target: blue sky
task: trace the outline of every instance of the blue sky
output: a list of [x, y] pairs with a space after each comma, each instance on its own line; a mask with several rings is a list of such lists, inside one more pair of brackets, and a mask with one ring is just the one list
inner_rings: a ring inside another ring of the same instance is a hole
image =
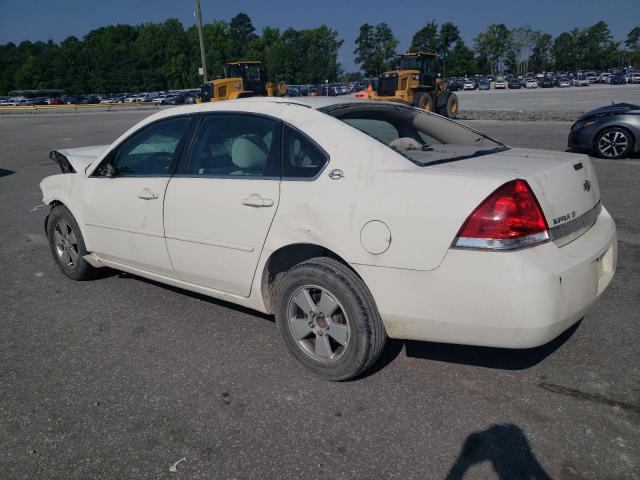
[[[631, 29], [640, 24], [640, 0], [438, 0], [406, 1], [372, 0], [365, 1], [347, 0], [298, 1], [288, 0], [254, 0], [239, 2], [216, 0], [201, 0], [204, 20], [223, 19], [228, 20], [242, 10], [249, 15], [259, 31], [265, 26], [303, 28], [314, 27], [324, 23], [337, 30], [345, 41], [340, 53], [340, 61], [347, 72], [356, 69], [353, 59], [354, 42], [361, 24], [387, 22], [399, 40], [401, 50], [409, 46], [412, 35], [428, 21], [434, 18], [439, 24], [450, 20], [459, 26], [464, 40], [471, 46], [474, 37], [492, 23], [504, 23], [509, 27], [528, 25], [555, 35], [575, 27], [584, 27], [602, 20], [607, 22], [616, 40], [624, 40]], [[171, 17], [178, 18], [186, 27], [193, 24], [193, 0], [0, 0], [0, 43], [43, 40], [60, 41], [71, 35], [80, 37], [96, 27], [117, 23], [133, 24], [162, 21]]]

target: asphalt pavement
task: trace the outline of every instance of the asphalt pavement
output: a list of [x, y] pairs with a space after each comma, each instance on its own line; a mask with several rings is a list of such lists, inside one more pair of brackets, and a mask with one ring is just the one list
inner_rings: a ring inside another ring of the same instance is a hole
[[[611, 212], [619, 228], [619, 258], [617, 275], [597, 305], [578, 326], [541, 348], [519, 351], [400, 341], [390, 342], [380, 362], [362, 378], [346, 383], [328, 383], [310, 375], [287, 353], [271, 317], [129, 275], [110, 272], [91, 282], [73, 282], [59, 272], [51, 257], [43, 229], [45, 209], [29, 212], [41, 199], [38, 182], [58, 169], [46, 156], [51, 149], [109, 143], [148, 112], [135, 112], [4, 116], [0, 117], [0, 458], [0, 479], [176, 478], [337, 479], [473, 479], [486, 478], [623, 479], [640, 478], [640, 321], [640, 159], [612, 162], [596, 160], [604, 204]], [[564, 150], [569, 122], [484, 122], [469, 123], [515, 146]]]

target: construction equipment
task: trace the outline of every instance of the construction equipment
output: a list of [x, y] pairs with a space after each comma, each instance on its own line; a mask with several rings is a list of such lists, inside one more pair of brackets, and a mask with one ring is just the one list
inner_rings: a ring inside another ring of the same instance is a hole
[[224, 67], [224, 77], [202, 84], [201, 91], [202, 102], [227, 100], [257, 96], [282, 96], [286, 94], [286, 83], [276, 84], [272, 82], [268, 82], [266, 72], [261, 61], [239, 61], [235, 62], [226, 63]]
[[436, 54], [422, 52], [400, 54], [398, 69], [380, 74], [377, 89], [369, 93], [369, 98], [373, 100], [392, 101], [403, 103], [438, 113], [444, 116], [455, 118], [459, 107], [457, 96], [446, 88], [443, 80], [440, 75], [435, 73], [432, 67]]

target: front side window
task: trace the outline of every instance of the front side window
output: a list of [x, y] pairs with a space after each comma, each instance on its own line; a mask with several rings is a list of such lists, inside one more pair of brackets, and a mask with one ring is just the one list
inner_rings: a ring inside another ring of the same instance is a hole
[[186, 174], [192, 176], [210, 176], [236, 178], [247, 177], [280, 177], [280, 141], [280, 121], [266, 117], [247, 114], [213, 114], [205, 117], [199, 127], [189, 155]]
[[328, 156], [316, 145], [308, 138], [297, 130], [289, 126], [285, 126], [284, 132], [283, 151], [283, 178], [294, 178], [307, 179], [316, 177], [324, 167], [328, 160]]
[[[124, 142], [116, 151], [115, 159], [109, 162], [114, 167], [116, 176], [161, 176], [170, 175], [177, 160], [177, 148], [191, 120], [191, 117], [177, 117], [168, 120], [164, 120], [144, 128]], [[99, 174], [106, 174], [106, 169], [100, 169]]]

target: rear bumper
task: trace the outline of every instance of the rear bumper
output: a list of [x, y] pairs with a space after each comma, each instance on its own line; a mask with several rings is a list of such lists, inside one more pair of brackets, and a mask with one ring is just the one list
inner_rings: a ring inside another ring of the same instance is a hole
[[396, 338], [507, 348], [529, 348], [547, 343], [582, 318], [609, 284], [614, 274], [617, 260], [617, 249], [615, 223], [604, 207], [595, 224], [579, 238], [561, 248], [550, 242], [533, 248], [512, 252], [489, 252], [451, 249], [438, 269], [430, 271], [418, 271], [354, 265], [372, 292], [389, 336]]

